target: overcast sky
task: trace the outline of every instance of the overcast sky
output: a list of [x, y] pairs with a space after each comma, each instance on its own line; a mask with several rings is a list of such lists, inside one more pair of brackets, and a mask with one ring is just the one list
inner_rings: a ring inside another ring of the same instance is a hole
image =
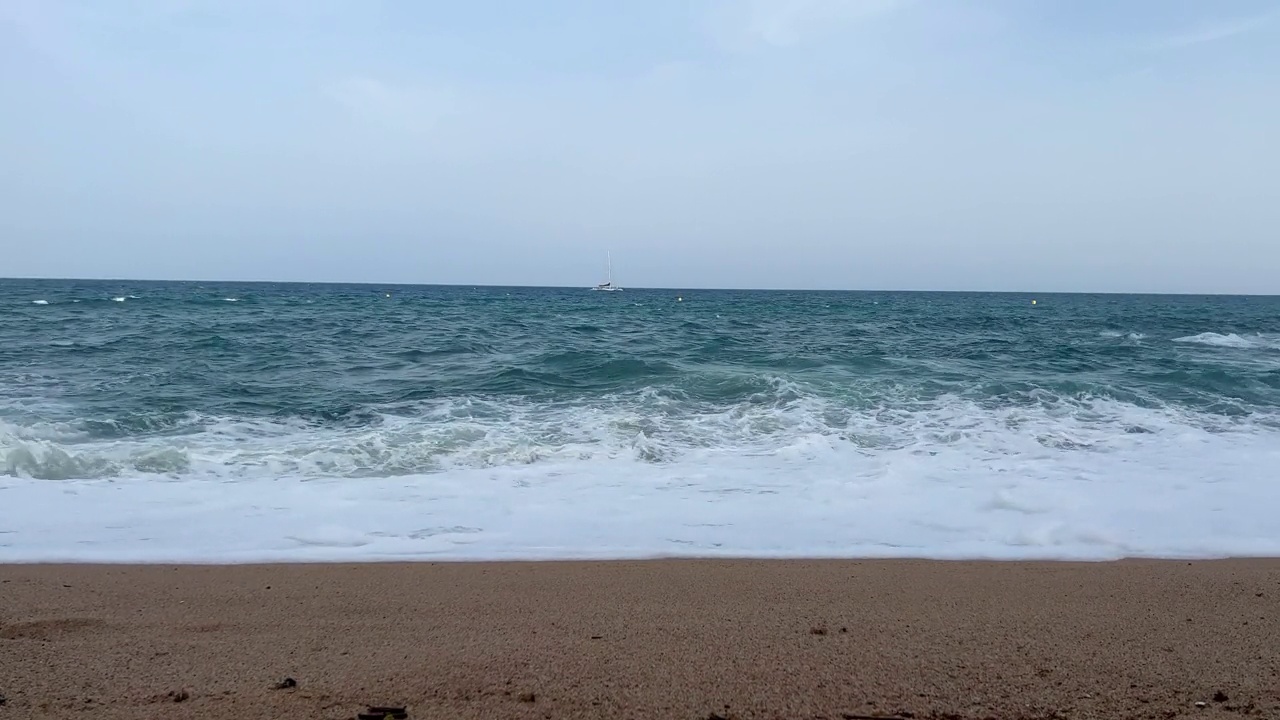
[[447, 0], [0, 0], [0, 276], [302, 280], [586, 286], [603, 279], [605, 253], [612, 250], [616, 281], [627, 286], [1230, 292], [1280, 293], [1280, 2], [1181, 0]]

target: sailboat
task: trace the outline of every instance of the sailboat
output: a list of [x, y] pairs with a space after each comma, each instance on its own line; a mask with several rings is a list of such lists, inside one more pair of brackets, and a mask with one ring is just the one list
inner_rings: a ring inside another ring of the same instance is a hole
[[612, 280], [612, 275], [611, 252], [607, 256], [607, 281], [603, 283], [598, 284], [591, 289], [597, 291], [620, 292], [623, 288], [614, 284]]

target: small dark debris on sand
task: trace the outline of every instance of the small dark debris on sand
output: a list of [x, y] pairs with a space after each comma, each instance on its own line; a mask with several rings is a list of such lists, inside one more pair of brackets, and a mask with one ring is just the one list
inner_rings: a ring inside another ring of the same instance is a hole
[[358, 720], [405, 720], [408, 716], [406, 708], [402, 706], [368, 706], [367, 711], [358, 715]]
[[0, 694], [0, 706], [4, 706], [7, 702], [7, 698], [2, 694]]
[[525, 692], [518, 695], [518, 700], [523, 703], [532, 703], [536, 702], [537, 698], [536, 693], [532, 692]]
[[1216, 691], [1212, 698], [1215, 703], [1224, 703], [1228, 701], [1230, 697], [1220, 690]]
[[823, 636], [827, 634], [827, 628], [820, 626], [814, 626], [810, 628], [810, 634], [815, 635]]
[[275, 689], [280, 690], [291, 689], [296, 688], [298, 684], [296, 680], [291, 677], [286, 677], [280, 682], [275, 684]]
[[189, 693], [185, 690], [181, 690], [177, 691], [172, 691], [168, 693], [169, 699], [176, 703], [181, 703], [187, 701], [190, 697]]

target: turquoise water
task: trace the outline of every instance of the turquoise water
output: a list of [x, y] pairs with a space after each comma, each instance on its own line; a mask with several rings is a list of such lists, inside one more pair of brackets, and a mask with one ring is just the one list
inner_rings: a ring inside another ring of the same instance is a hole
[[[0, 280], [0, 470], [8, 496], [32, 506], [52, 501], [51, 487], [96, 493], [111, 485], [128, 493], [209, 493], [213, 487], [299, 487], [296, 512], [315, 507], [306, 492], [371, 493], [432, 515], [425, 538], [446, 548], [404, 554], [550, 555], [700, 552], [863, 554], [872, 546], [910, 555], [972, 547], [979, 556], [1031, 547], [1061, 554], [1244, 552], [1277, 544], [1280, 531], [1252, 506], [1275, 498], [1280, 454], [1280, 298], [1214, 297], [631, 290], [619, 294], [560, 289]], [[788, 532], [840, 510], [902, 521], [886, 531]], [[551, 542], [532, 528], [573, 522], [621, 512], [638, 528], [609, 534], [608, 524]], [[341, 546], [376, 555], [361, 529], [342, 526], [335, 535], [299, 542], [312, 555]], [[104, 556], [150, 557], [132, 541], [102, 539], [101, 523], [77, 530]], [[74, 551], [13, 530], [0, 538], [13, 556]], [[727, 515], [730, 519], [672, 540], [668, 519]], [[453, 499], [424, 506], [387, 495], [391, 486]], [[1200, 522], [1160, 529], [1164, 512], [1199, 514]], [[1233, 515], [1229, 533], [1205, 515], [1215, 501]], [[287, 557], [290, 546], [276, 537], [260, 539], [265, 555]], [[506, 508], [508, 526], [486, 516], [485, 502]], [[551, 509], [527, 512], [530, 498]]]

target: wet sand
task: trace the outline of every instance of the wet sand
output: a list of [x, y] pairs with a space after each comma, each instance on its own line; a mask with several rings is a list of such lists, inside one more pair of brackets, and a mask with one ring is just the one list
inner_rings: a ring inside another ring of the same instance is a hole
[[[633, 562], [211, 566], [0, 565], [0, 720], [34, 717], [117, 718], [353, 718], [368, 705], [405, 706], [410, 718], [626, 718], [649, 719], [910, 717], [917, 718], [1280, 718], [1280, 560], [1140, 561], [1089, 564], [896, 561], [763, 561], [665, 560]], [[288, 677], [297, 687], [275, 688]]]

